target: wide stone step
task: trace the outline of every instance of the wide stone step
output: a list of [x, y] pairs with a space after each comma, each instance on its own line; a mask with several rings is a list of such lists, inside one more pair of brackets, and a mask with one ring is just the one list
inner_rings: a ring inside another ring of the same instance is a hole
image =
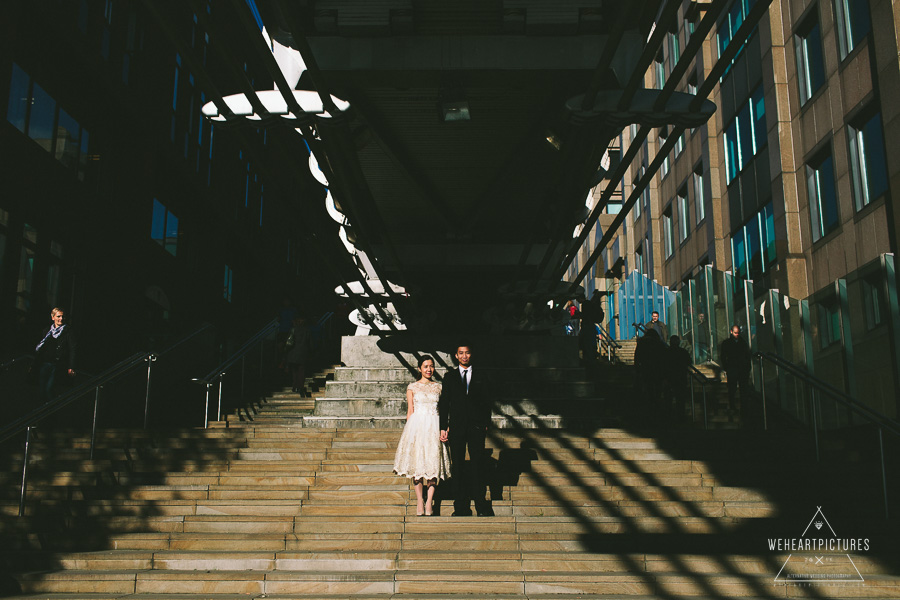
[[[488, 366], [483, 369], [491, 375], [492, 380], [507, 381], [585, 381], [585, 370], [581, 367], [532, 367], [528, 368], [514, 367], [505, 368]], [[411, 373], [407, 368], [365, 367], [338, 367], [335, 371], [334, 381], [342, 382], [353, 381], [369, 381], [411, 383], [419, 377], [418, 373]], [[439, 368], [435, 380], [439, 381], [444, 377], [445, 371]]]

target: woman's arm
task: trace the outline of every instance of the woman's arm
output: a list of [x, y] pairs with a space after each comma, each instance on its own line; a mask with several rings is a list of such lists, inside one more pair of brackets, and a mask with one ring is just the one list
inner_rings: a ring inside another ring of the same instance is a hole
[[408, 388], [406, 393], [408, 409], [407, 410], [407, 420], [409, 420], [414, 412], [414, 396], [412, 390]]

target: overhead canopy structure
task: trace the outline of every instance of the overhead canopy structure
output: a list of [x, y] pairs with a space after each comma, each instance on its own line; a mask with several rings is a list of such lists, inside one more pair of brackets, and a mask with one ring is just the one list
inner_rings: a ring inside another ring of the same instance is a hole
[[[693, 127], [705, 122], [716, 107], [686, 94], [641, 89], [644, 74], [662, 41], [656, 24], [674, 16], [678, 3], [659, 0], [470, 0], [458, 2], [331, 0], [259, 0], [256, 5], [269, 45], [285, 78], [280, 91], [260, 91], [259, 99], [229, 99], [203, 111], [214, 120], [277, 117], [296, 120], [315, 157], [311, 162], [319, 180], [329, 188], [328, 210], [341, 225], [341, 239], [360, 267], [359, 297], [391, 296], [399, 311], [437, 310], [439, 322], [465, 321], [514, 289], [538, 299], [542, 289], [555, 291], [558, 282], [539, 280], [558, 267], [588, 213], [584, 200], [588, 192], [605, 174], [600, 165], [609, 143], [626, 125]], [[297, 64], [286, 67], [285, 49], [295, 50]], [[397, 289], [410, 290], [409, 302], [396, 296]], [[378, 283], [367, 291], [365, 279]]]

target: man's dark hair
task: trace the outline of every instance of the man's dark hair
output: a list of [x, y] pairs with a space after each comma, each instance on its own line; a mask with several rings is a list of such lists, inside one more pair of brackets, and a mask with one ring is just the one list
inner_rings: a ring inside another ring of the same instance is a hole
[[473, 345], [467, 340], [463, 340], [458, 342], [454, 348], [453, 355], [457, 352], [460, 347], [467, 347], [473, 354], [475, 349]]

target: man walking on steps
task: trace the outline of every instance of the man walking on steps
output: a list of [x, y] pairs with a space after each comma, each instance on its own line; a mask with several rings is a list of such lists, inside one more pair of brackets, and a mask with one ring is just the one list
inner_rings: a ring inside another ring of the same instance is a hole
[[[491, 516], [492, 510], [485, 497], [485, 435], [490, 422], [492, 397], [489, 384], [482, 370], [474, 370], [472, 346], [466, 344], [457, 346], [455, 356], [458, 367], [447, 372], [444, 378], [439, 402], [440, 438], [442, 442], [449, 442], [451, 458], [451, 477], [454, 500], [454, 516], [471, 516], [471, 502], [474, 498], [476, 511], [479, 516]], [[470, 461], [467, 467], [465, 462], [467, 448]]]

